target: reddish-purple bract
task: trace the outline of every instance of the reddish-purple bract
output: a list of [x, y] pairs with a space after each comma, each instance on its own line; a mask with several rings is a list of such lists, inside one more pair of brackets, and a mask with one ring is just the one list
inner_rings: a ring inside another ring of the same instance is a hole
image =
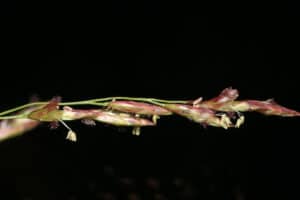
[[122, 113], [116, 113], [108, 111], [103, 111], [100, 113], [94, 118], [93, 119], [97, 121], [118, 126], [154, 126], [155, 124], [151, 121], [143, 118], [135, 117], [131, 115]]
[[172, 113], [166, 109], [156, 105], [154, 105], [147, 103], [142, 102], [126, 101], [113, 101], [108, 104], [108, 107], [114, 110], [117, 110], [122, 112], [139, 114], [144, 115], [171, 115]]

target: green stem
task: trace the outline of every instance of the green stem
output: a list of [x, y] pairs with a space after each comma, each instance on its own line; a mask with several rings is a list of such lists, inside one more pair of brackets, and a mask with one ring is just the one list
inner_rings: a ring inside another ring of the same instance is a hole
[[[17, 111], [22, 110], [26, 108], [38, 106], [43, 106], [49, 103], [50, 102], [33, 102], [35, 103], [30, 103], [19, 106], [2, 112], [0, 112], [0, 116], [6, 115]], [[79, 105], [95, 105], [95, 103], [89, 100], [87, 101], [83, 101], [67, 102], [60, 103], [58, 104], [64, 106]], [[97, 103], [98, 106], [102, 105], [100, 104], [102, 103]]]
[[190, 101], [182, 100], [167, 100], [152, 98], [133, 97], [105, 97], [107, 98], [103, 98], [88, 100], [90, 101], [101, 102], [105, 101], [120, 100], [131, 100], [135, 101], [152, 102], [169, 103], [175, 103], [184, 104], [189, 102]]
[[0, 116], [1, 116], [9, 114], [23, 109], [35, 106], [45, 105], [50, 102], [33, 102], [35, 103], [30, 103], [19, 106], [2, 112], [1, 111]]
[[[89, 105], [102, 106], [106, 106], [108, 102], [112, 101], [113, 100], [128, 100], [146, 102], [157, 105], [161, 106], [165, 103], [178, 103], [182, 104], [187, 103], [190, 101], [176, 100], [165, 100], [153, 98], [130, 97], [129, 97], [105, 97], [107, 98], [102, 98], [86, 100], [82, 101], [66, 102], [59, 103], [59, 105], [63, 106], [82, 105]], [[22, 110], [26, 108], [37, 106], [42, 106], [47, 104], [50, 102], [33, 102], [35, 103], [30, 103], [19, 106], [2, 112], [0, 112], [0, 119], [4, 119], [4, 118], [8, 119], [13, 119], [13, 117], [11, 116], [3, 116], [5, 115], [16, 112], [17, 111]]]

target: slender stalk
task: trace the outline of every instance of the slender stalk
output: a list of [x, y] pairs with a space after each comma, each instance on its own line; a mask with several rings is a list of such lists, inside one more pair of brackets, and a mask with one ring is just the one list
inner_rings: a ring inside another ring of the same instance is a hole
[[[64, 106], [89, 105], [102, 106], [106, 106], [108, 101], [109, 102], [113, 100], [130, 100], [137, 101], [146, 102], [162, 106], [164, 102], [165, 103], [180, 103], [185, 104], [183, 103], [188, 103], [188, 101], [180, 100], [167, 100], [152, 98], [129, 97], [105, 97], [107, 98], [102, 98], [86, 100], [82, 101], [64, 102], [59, 103], [59, 105]], [[47, 104], [50, 102], [33, 102], [35, 103], [30, 103], [26, 104], [1, 112], [0, 111], [0, 116], [3, 116], [27, 108], [37, 106], [42, 106]], [[4, 119], [2, 118], [0, 118], [0, 119]]]
[[136, 101], [149, 102], [154, 103], [152, 102], [165, 103], [173, 103], [184, 104], [189, 102], [190, 101], [182, 100], [166, 100], [154, 98], [149, 98], [133, 97], [106, 97], [108, 98], [103, 98], [88, 100], [90, 101], [101, 102], [105, 101], [118, 100], [131, 100]]
[[30, 103], [19, 106], [2, 112], [0, 112], [0, 116], [6, 115], [20, 110], [31, 107], [45, 105], [49, 102], [33, 102], [35, 103]]

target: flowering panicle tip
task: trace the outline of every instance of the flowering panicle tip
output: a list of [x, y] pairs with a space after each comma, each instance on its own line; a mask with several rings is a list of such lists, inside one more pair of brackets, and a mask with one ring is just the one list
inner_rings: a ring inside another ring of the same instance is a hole
[[[56, 125], [59, 123], [63, 124], [68, 130], [66, 138], [72, 141], [77, 141], [76, 134], [64, 121], [76, 120], [80, 120], [85, 124], [90, 125], [94, 125], [98, 122], [104, 123], [116, 126], [126, 126], [133, 127], [133, 135], [140, 135], [140, 128], [146, 126], [155, 126], [158, 120], [161, 116], [174, 115], [178, 115], [205, 126], [221, 127], [225, 129], [232, 128], [238, 128], [244, 123], [245, 119], [243, 112], [257, 112], [266, 115], [273, 115], [285, 117], [295, 117], [300, 116], [299, 112], [282, 106], [272, 100], [261, 101], [257, 100], [237, 100], [239, 94], [238, 90], [230, 87], [223, 90], [217, 97], [205, 100], [201, 97], [192, 101], [181, 101], [163, 100], [151, 98], [116, 97], [74, 102], [61, 102], [59, 98], [54, 98], [47, 103], [37, 102], [28, 104], [6, 111], [0, 113], [0, 141], [15, 136], [19, 135], [38, 126], [40, 122], [49, 122]], [[98, 108], [88, 109], [74, 109], [69, 106], [84, 105], [89, 105], [98, 106]], [[8, 115], [17, 111], [17, 115]], [[60, 105], [64, 106], [61, 110]]]

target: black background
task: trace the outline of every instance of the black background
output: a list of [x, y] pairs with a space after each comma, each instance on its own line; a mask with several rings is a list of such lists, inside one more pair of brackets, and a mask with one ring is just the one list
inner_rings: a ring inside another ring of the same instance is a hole
[[[197, 4], [171, 2], [147, 1], [132, 2], [115, 0], [108, 3], [45, 2], [41, 3], [1, 3], [1, 37], [0, 41], [1, 85], [1, 111], [27, 102], [30, 96], [37, 95], [45, 101], [58, 94], [66, 101], [112, 96], [139, 96], [172, 99], [193, 99], [201, 96], [208, 98], [218, 94], [223, 88], [230, 86], [239, 89], [241, 99], [262, 99], [274, 98], [278, 103], [299, 110], [298, 64], [299, 44], [299, 5], [290, 1], [287, 5], [216, 2]], [[239, 129], [229, 130], [202, 127], [187, 120], [174, 117], [160, 119], [158, 127], [143, 129], [140, 137], [131, 136], [130, 129], [120, 129], [107, 126], [86, 127], [79, 122], [69, 123], [78, 134], [78, 144], [64, 140], [67, 131], [62, 127], [53, 131], [45, 124], [21, 137], [2, 142], [0, 146], [0, 178], [2, 199], [65, 199], [71, 196], [78, 199], [96, 199], [98, 190], [104, 190], [102, 185], [107, 168], [112, 167], [119, 176], [132, 176], [140, 180], [152, 176], [170, 183], [174, 177], [183, 177], [195, 184], [200, 196], [206, 199], [237, 199], [237, 190], [241, 191], [243, 196], [255, 199], [281, 193], [285, 199], [291, 198], [297, 187], [295, 183], [297, 171], [299, 119], [268, 117], [248, 112], [245, 125]]]

